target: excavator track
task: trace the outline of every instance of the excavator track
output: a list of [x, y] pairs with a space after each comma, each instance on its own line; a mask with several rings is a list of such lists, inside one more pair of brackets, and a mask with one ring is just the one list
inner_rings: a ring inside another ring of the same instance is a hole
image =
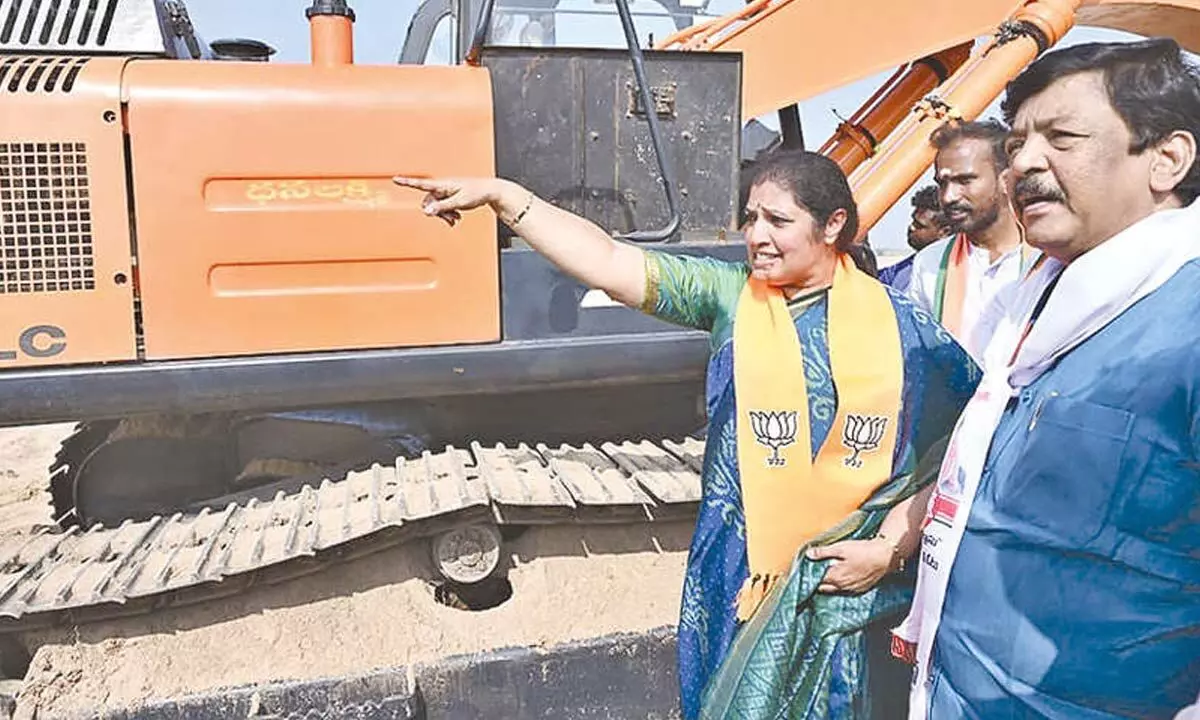
[[678, 519], [694, 515], [701, 493], [699, 474], [705, 446], [695, 437], [679, 441], [606, 443], [580, 446], [453, 447], [320, 482], [262, 501], [255, 499], [189, 514], [179, 513], [111, 527], [47, 527], [0, 541], [0, 632], [22, 631], [68, 622], [87, 622], [192, 604], [317, 571], [331, 563], [471, 525], [520, 526], [571, 523], [631, 523]]

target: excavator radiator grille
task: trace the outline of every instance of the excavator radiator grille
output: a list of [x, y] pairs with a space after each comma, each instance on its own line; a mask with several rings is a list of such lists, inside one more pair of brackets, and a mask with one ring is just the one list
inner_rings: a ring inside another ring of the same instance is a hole
[[0, 65], [0, 93], [36, 93], [71, 92], [79, 74], [88, 62], [88, 58], [17, 56], [5, 59]]
[[0, 0], [0, 45], [7, 47], [16, 46], [32, 50], [67, 47], [88, 48], [102, 48], [106, 45], [120, 0]]
[[93, 248], [86, 144], [60, 142], [56, 143], [0, 143], [0, 294], [13, 294], [93, 290], [95, 286]]

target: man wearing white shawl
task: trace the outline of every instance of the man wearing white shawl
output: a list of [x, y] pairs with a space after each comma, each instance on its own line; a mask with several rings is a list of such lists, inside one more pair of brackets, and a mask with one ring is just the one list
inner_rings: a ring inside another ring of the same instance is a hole
[[1137, 43], [1081, 45], [1044, 55], [1009, 85], [1003, 111], [1011, 128], [1009, 194], [1029, 242], [1046, 256], [1015, 292], [984, 356], [984, 379], [954, 431], [925, 520], [917, 589], [911, 612], [896, 632], [895, 653], [916, 662], [910, 718], [1172, 718], [1200, 694], [1200, 258], [1200, 162], [1200, 80], [1173, 41], [1156, 39]]

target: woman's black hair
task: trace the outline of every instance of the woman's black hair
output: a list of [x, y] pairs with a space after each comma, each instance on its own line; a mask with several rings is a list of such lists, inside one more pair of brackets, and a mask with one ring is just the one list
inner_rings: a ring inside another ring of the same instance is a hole
[[845, 175], [837, 164], [825, 156], [809, 151], [785, 150], [770, 153], [757, 162], [753, 168], [751, 187], [770, 181], [791, 192], [794, 201], [810, 213], [820, 226], [824, 226], [835, 211], [842, 208], [846, 211], [847, 219], [834, 245], [838, 250], [845, 252], [853, 242], [858, 230], [857, 206]]

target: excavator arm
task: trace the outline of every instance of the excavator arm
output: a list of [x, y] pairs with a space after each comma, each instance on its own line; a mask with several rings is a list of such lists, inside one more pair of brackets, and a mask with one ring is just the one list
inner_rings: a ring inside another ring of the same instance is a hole
[[[659, 49], [730, 51], [742, 53], [744, 66], [743, 116], [755, 117], [877, 73], [993, 33], [1000, 24], [1017, 16], [1030, 3], [1023, 0], [972, 0], [969, 4], [952, 0], [896, 0], [869, 6], [837, 0], [754, 0], [735, 12], [692, 26], [659, 42]], [[1072, 8], [1075, 24], [1120, 30], [1147, 35], [1169, 35], [1190, 51], [1200, 52], [1200, 3], [1196, 0], [1094, 0], [1048, 4]]]
[[874, 4], [867, 13], [861, 4], [832, 0], [756, 0], [739, 11], [686, 30], [661, 42], [664, 49], [730, 51], [743, 54], [743, 117], [755, 117], [908, 62], [992, 33], [999, 24], [1013, 16], [1025, 3], [1018, 0], [975, 0], [967, 4], [953, 0], [903, 0]]
[[[896, 72], [819, 150], [847, 171], [859, 204], [860, 234], [865, 234], [922, 174], [934, 158], [927, 139], [935, 126], [951, 118], [970, 119], [978, 116], [1003, 90], [1006, 84], [1040, 53], [1057, 43], [1074, 25], [1088, 25], [1148, 35], [1170, 35], [1189, 51], [1200, 51], [1200, 0], [1157, 2], [1150, 0], [979, 0], [967, 4], [941, 0], [900, 0], [881, 5], [864, 14], [860, 6], [835, 0], [753, 0], [742, 9], [683, 30], [662, 41], [659, 48], [686, 51], [738, 51], [743, 57], [743, 116], [752, 118], [898, 65]], [[991, 37], [972, 52], [971, 47], [980, 36]], [[794, 39], [802, 35], [807, 43], [798, 47]], [[812, 32], [812, 28], [828, 28], [829, 32]]]
[[1148, 0], [1098, 0], [1084, 3], [1077, 13], [1077, 24], [1123, 31], [1149, 36], [1164, 36], [1173, 38], [1190, 52], [1200, 52], [1200, 0], [1172, 0], [1168, 2]]

